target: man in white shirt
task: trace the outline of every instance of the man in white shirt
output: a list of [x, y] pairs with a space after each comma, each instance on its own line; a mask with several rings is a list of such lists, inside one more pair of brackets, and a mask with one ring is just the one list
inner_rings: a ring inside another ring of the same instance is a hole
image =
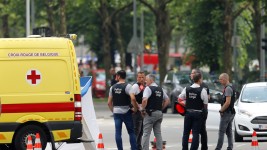
[[157, 141], [156, 142], [157, 150], [162, 150], [162, 143], [161, 128], [161, 124], [163, 119], [163, 115], [162, 110], [166, 107], [167, 107], [170, 101], [167, 95], [163, 90], [162, 88], [158, 86], [155, 82], [155, 76], [152, 74], [150, 74], [146, 76], [146, 87], [143, 94], [142, 106], [142, 110], [141, 110], [144, 117], [143, 125], [143, 129], [142, 146], [143, 150], [149, 150], [149, 138], [152, 130], [152, 128]]

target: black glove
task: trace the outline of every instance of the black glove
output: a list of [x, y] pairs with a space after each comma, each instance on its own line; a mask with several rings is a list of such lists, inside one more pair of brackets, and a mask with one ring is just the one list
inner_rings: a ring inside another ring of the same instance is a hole
[[202, 110], [203, 114], [203, 119], [206, 120], [208, 116], [208, 110], [206, 109], [204, 109]]

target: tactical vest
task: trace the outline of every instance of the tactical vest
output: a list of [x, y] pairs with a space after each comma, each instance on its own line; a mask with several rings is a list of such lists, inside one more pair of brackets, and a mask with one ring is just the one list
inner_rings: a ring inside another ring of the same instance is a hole
[[235, 113], [234, 107], [236, 91], [235, 90], [232, 86], [228, 85], [224, 88], [223, 95], [223, 100], [221, 104], [222, 107], [226, 101], [225, 90], [228, 86], [229, 87], [233, 90], [233, 93], [231, 97], [231, 101], [229, 107], [224, 111], [227, 112]]
[[112, 92], [113, 102], [113, 106], [129, 106], [131, 103], [130, 96], [126, 94], [125, 90], [127, 85], [129, 84], [127, 83], [123, 83], [119, 84], [114, 84], [112, 87]]
[[136, 101], [139, 103], [137, 104], [142, 104], [143, 92], [145, 88], [145, 86], [139, 83], [135, 83], [138, 85], [140, 91], [141, 92], [136, 95], [135, 94]]
[[161, 87], [157, 86], [149, 86], [149, 89], [150, 87], [152, 94], [151, 92], [151, 96], [148, 99], [147, 105], [146, 108], [148, 110], [152, 109], [155, 110], [160, 110], [160, 111], [162, 110], [163, 96], [163, 91]]
[[186, 109], [202, 110], [204, 108], [204, 104], [202, 99], [201, 98], [201, 94], [203, 87], [194, 88], [190, 87], [186, 87]]

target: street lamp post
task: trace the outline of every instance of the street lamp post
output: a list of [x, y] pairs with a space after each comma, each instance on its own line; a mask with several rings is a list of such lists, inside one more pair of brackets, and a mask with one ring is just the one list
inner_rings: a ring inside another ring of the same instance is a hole
[[26, 0], [26, 36], [27, 38], [30, 34], [30, 0]]
[[140, 52], [141, 62], [140, 68], [143, 72], [144, 58], [143, 59], [144, 55], [143, 57], [144, 54], [144, 50], [143, 52], [144, 46], [144, 19], [143, 10], [141, 13], [141, 52], [140, 50], [141, 54]]
[[130, 42], [127, 47], [127, 51], [128, 53], [132, 53], [134, 57], [134, 73], [136, 77], [137, 73], [137, 54], [140, 52], [141, 48], [141, 44], [140, 40], [137, 36], [136, 21], [136, 0], [133, 0], [133, 8], [134, 12], [133, 23], [133, 36], [130, 41]]

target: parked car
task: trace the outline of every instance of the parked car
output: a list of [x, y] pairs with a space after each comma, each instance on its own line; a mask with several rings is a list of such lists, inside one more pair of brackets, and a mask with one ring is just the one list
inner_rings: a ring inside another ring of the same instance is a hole
[[136, 81], [137, 79], [134, 74], [134, 72], [128, 72], [126, 73], [126, 77], [125, 81], [128, 83], [133, 85]]
[[106, 91], [106, 79], [105, 70], [103, 69], [96, 69], [98, 70], [93, 70], [92, 73], [92, 93], [93, 97], [101, 98], [105, 97]]
[[236, 113], [234, 121], [235, 133], [235, 140], [236, 142], [240, 142], [244, 140], [243, 137], [251, 137], [254, 130], [255, 131], [256, 131], [258, 137], [267, 137], [267, 108], [267, 82], [257, 82], [255, 83], [249, 83], [244, 85], [242, 89], [238, 100], [236, 101], [235, 106]]
[[[177, 72], [173, 71], [171, 71], [167, 73], [162, 84], [163, 89], [165, 89], [170, 99], [170, 105], [162, 112], [167, 112], [167, 109], [170, 108], [172, 113], [177, 113], [176, 109], [175, 108], [175, 102], [176, 102], [179, 95], [185, 87], [190, 86], [192, 83], [190, 77], [190, 73], [192, 72], [186, 71], [181, 71]], [[203, 82], [207, 84], [210, 90], [210, 98], [211, 96], [210, 102], [218, 101], [217, 102], [221, 101], [222, 97], [222, 92], [218, 90], [216, 86], [212, 81], [208, 73], [203, 72]]]
[[[126, 75], [126, 82], [133, 85], [135, 82], [136, 84], [137, 79], [134, 74], [134, 72], [127, 72]], [[159, 74], [154, 74], [156, 78], [155, 81], [159, 86], [160, 79], [159, 76]]]

